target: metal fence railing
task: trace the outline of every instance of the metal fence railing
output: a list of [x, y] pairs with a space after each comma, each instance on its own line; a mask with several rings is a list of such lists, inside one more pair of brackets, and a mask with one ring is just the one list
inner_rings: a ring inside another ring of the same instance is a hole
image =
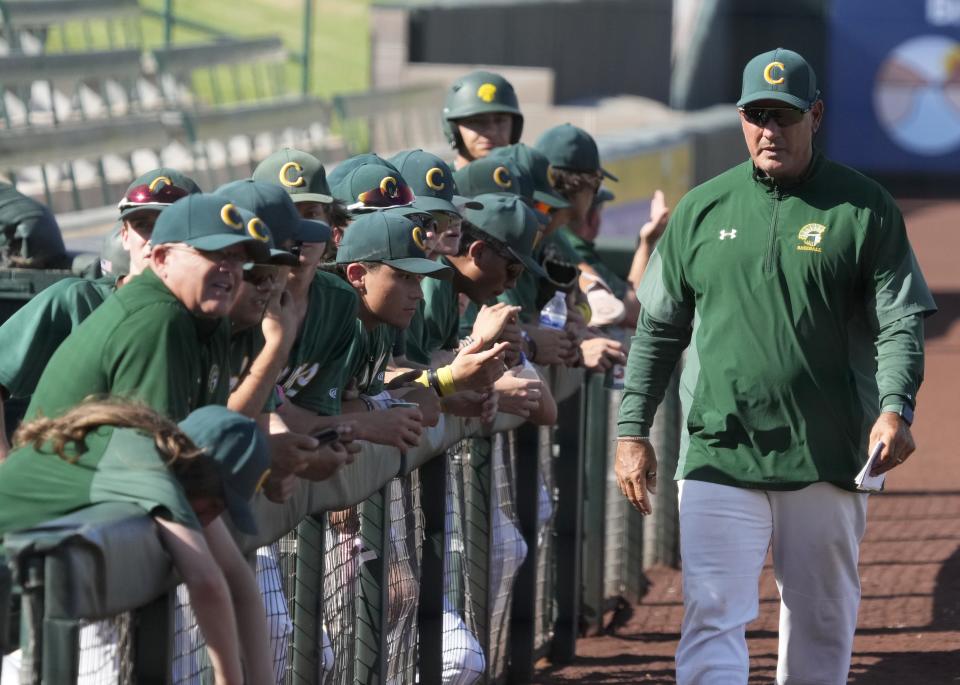
[[[256, 538], [237, 535], [241, 546], [254, 559], [267, 613], [278, 683], [342, 683], [527, 682], [539, 657], [568, 662], [574, 655], [583, 601], [589, 622], [598, 622], [613, 598], [635, 604], [642, 596], [642, 552], [654, 532], [676, 535], [670, 526], [633, 517], [619, 494], [611, 491], [606, 477], [614, 443], [611, 427], [618, 394], [603, 387], [602, 378], [583, 377], [582, 372], [552, 372], [551, 384], [560, 401], [561, 422], [555, 428], [537, 428], [501, 417], [492, 433], [480, 434], [474, 421], [449, 420], [425, 434], [424, 445], [409, 454], [367, 446], [355, 462], [324, 483], [303, 483], [285, 505], [254, 500], [261, 531]], [[149, 519], [130, 506], [103, 505], [4, 539], [21, 627], [19, 639], [21, 683], [207, 683], [212, 675], [201, 637]], [[668, 399], [655, 435], [662, 460], [676, 422], [675, 398]], [[656, 505], [668, 521], [673, 517], [663, 491], [672, 481], [664, 478]], [[676, 549], [675, 540], [662, 540], [654, 549]], [[593, 517], [604, 520], [593, 530]]]

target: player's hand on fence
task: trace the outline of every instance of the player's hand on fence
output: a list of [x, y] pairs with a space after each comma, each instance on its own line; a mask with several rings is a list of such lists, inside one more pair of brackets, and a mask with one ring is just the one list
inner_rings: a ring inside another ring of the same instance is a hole
[[505, 325], [498, 340], [509, 343], [509, 347], [506, 352], [504, 358], [508, 366], [514, 366], [519, 363], [520, 356], [523, 352], [524, 348], [523, 332], [519, 324], [515, 322]]
[[318, 441], [311, 436], [294, 432], [271, 433], [268, 437], [271, 453], [271, 469], [290, 474], [298, 474], [306, 468], [317, 451], [319, 446]]
[[615, 340], [602, 337], [596, 337], [583, 340], [580, 344], [584, 366], [591, 371], [605, 371], [609, 369], [615, 364], [626, 364], [626, 357], [623, 344]]
[[519, 375], [525, 367], [517, 366], [507, 371], [496, 383], [495, 388], [499, 395], [498, 404], [498, 410], [502, 412], [516, 415], [526, 418], [539, 407], [543, 392], [543, 382], [539, 379], [524, 378]]
[[483, 392], [475, 391], [463, 391], [442, 399], [441, 403], [443, 412], [459, 417], [470, 418], [479, 418], [487, 423], [491, 414], [495, 416], [497, 409], [497, 393], [490, 391]]
[[338, 440], [318, 448], [308, 464], [297, 475], [302, 478], [312, 481], [323, 481], [333, 476], [342, 466], [353, 461], [353, 456]]
[[485, 305], [480, 308], [472, 329], [471, 336], [475, 341], [481, 341], [483, 347], [499, 339], [504, 329], [508, 324], [515, 323], [520, 310], [520, 306], [514, 306], [503, 302], [499, 302], [493, 305]]
[[653, 447], [649, 440], [631, 439], [618, 439], [615, 463], [615, 472], [620, 490], [641, 514], [649, 515], [652, 511], [650, 495], [656, 493], [657, 479], [657, 458]]
[[487, 391], [500, 376], [506, 371], [506, 366], [503, 361], [503, 356], [509, 347], [509, 342], [500, 342], [485, 350], [483, 341], [477, 339], [460, 350], [450, 366], [457, 391], [468, 390]]
[[653, 245], [659, 240], [666, 228], [669, 219], [670, 211], [666, 204], [664, 195], [661, 190], [656, 190], [651, 202], [651, 212], [649, 221], [642, 226], [639, 233], [640, 241]]
[[349, 454], [348, 464], [353, 462], [356, 456], [362, 449], [362, 445], [357, 435], [355, 424], [351, 423], [338, 424], [336, 427], [339, 436], [338, 441]]
[[872, 475], [878, 475], [886, 472], [898, 466], [908, 459], [915, 450], [915, 445], [909, 425], [898, 414], [891, 412], [882, 412], [871, 430], [868, 445], [869, 450], [878, 442], [883, 442], [884, 446], [872, 470]]
[[418, 386], [404, 393], [401, 397], [402, 400], [418, 404], [422, 415], [422, 424], [429, 427], [436, 426], [439, 421], [439, 417], [442, 412], [440, 399], [432, 388]]
[[573, 340], [567, 331], [547, 328], [528, 328], [528, 335], [533, 341], [537, 352], [531, 360], [541, 365], [558, 365], [571, 363], [571, 359], [575, 361], [578, 356]]
[[378, 444], [396, 447], [402, 452], [415, 447], [419, 444], [422, 433], [423, 416], [419, 408], [396, 407], [388, 409], [358, 414], [355, 419], [358, 435], [362, 439]]
[[271, 469], [270, 473], [266, 479], [263, 486], [263, 491], [266, 498], [271, 501], [277, 503], [283, 503], [295, 492], [297, 476], [278, 469]]

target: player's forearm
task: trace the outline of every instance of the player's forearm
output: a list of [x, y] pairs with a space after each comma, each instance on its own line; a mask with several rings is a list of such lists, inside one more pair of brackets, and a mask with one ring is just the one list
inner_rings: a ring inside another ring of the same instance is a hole
[[644, 272], [648, 264], [652, 253], [656, 245], [646, 240], [641, 240], [634, 255], [628, 275], [627, 279], [629, 283], [634, 290], [638, 287]]
[[232, 410], [254, 419], [261, 413], [275, 387], [277, 378], [286, 362], [288, 355], [288, 351], [284, 345], [267, 343], [254, 360], [248, 372], [230, 395], [227, 406]]
[[269, 649], [269, 639], [263, 602], [253, 571], [240, 552], [220, 518], [205, 528], [204, 534], [209, 546], [223, 573], [230, 591], [245, 668], [246, 683], [271, 683], [274, 677]]
[[915, 402], [916, 394], [923, 380], [924, 362], [924, 344], [923, 315], [918, 313], [903, 317], [881, 328], [876, 339], [877, 357], [877, 369], [876, 376], [880, 405], [884, 405], [884, 398], [893, 395], [908, 399], [911, 403]]
[[662, 400], [674, 369], [690, 339], [691, 329], [657, 321], [642, 311], [631, 345], [626, 371], [625, 384], [618, 422], [618, 435], [623, 436], [647, 436], [657, 408]]

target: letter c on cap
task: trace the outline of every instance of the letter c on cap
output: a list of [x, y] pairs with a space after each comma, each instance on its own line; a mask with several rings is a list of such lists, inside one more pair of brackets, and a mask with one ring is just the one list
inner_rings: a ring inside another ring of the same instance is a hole
[[412, 240], [421, 250], [426, 251], [427, 249], [424, 234], [423, 228], [420, 226], [415, 226], [412, 231]]
[[[785, 67], [783, 63], [778, 61], [775, 61], [770, 63], [764, 68], [763, 75], [765, 81], [771, 85], [779, 85], [784, 83], [785, 79], [784, 75], [785, 71]], [[780, 75], [777, 79], [773, 75], [773, 69], [779, 69]]]
[[[443, 171], [437, 167], [433, 167], [427, 171], [425, 178], [426, 183], [429, 188], [439, 191], [444, 189], [446, 185], [443, 179], [444, 177]], [[440, 180], [436, 180], [438, 176]]]
[[493, 180], [500, 188], [510, 188], [513, 184], [513, 180], [508, 169], [503, 166], [498, 166], [493, 173]]
[[[284, 164], [281, 168], [278, 175], [280, 183], [286, 187], [300, 187], [306, 184], [302, 174], [303, 168], [299, 163], [292, 161]], [[292, 180], [288, 172], [293, 169], [297, 174]]]
[[255, 239], [262, 242], [267, 242], [269, 239], [269, 234], [265, 224], [259, 217], [253, 217], [248, 221], [246, 226], [248, 234]]
[[398, 181], [393, 176], [387, 176], [381, 180], [379, 188], [384, 195], [388, 197], [395, 198], [399, 193]]
[[234, 204], [228, 203], [221, 208], [220, 217], [225, 224], [236, 230], [243, 230], [244, 226], [242, 217]]
[[170, 186], [174, 185], [171, 179], [167, 176], [159, 175], [148, 184], [148, 189], [152, 192], [156, 191], [158, 185], [163, 181], [164, 185]]

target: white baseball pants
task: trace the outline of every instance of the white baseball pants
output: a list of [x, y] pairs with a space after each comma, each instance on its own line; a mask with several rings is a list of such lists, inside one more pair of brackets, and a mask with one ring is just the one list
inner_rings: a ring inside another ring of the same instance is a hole
[[677, 655], [677, 680], [679, 685], [746, 685], [750, 666], [744, 627], [758, 616], [760, 575], [768, 549], [772, 548], [776, 581], [781, 596], [777, 685], [842, 685], [847, 682], [860, 595], [858, 567], [859, 544], [865, 529], [867, 496], [843, 490], [825, 482], [794, 491], [767, 491], [746, 489], [684, 479], [679, 483], [680, 532], [685, 612]]

